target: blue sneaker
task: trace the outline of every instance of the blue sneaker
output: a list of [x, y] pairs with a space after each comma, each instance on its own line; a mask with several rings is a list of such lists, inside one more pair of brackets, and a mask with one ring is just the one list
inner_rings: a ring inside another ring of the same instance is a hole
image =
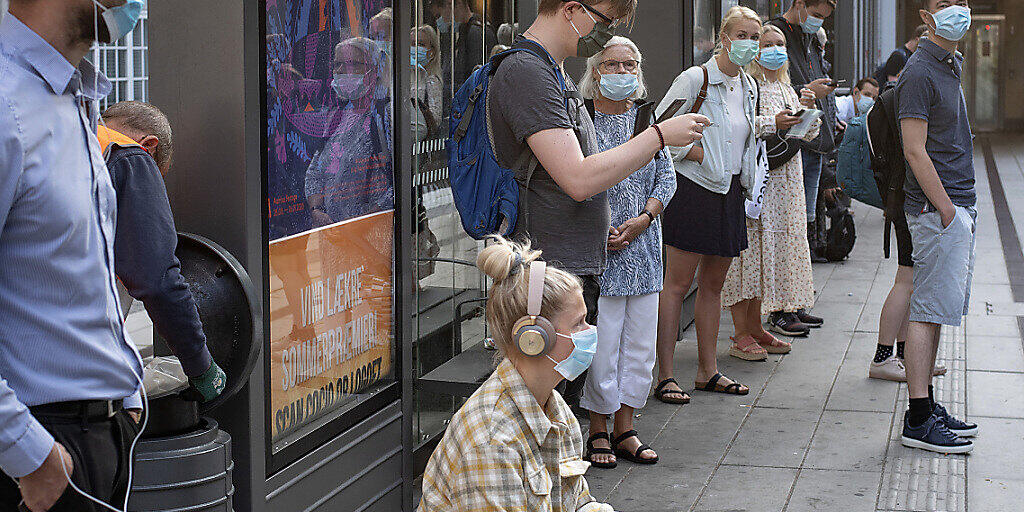
[[962, 454], [970, 452], [973, 448], [973, 442], [959, 437], [951, 431], [941, 419], [933, 413], [924, 424], [917, 427], [911, 427], [907, 421], [907, 414], [904, 418], [904, 425], [901, 442], [904, 446], [923, 449], [929, 451], [947, 454]]
[[947, 427], [955, 434], [960, 437], [973, 437], [978, 434], [979, 428], [977, 424], [967, 423], [956, 418], [950, 415], [942, 405], [935, 403], [934, 406], [933, 415], [937, 417], [944, 422]]

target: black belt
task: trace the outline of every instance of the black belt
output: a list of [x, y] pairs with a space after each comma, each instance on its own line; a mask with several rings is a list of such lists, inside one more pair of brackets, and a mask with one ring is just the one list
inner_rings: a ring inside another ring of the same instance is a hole
[[57, 402], [29, 407], [30, 412], [37, 417], [56, 417], [81, 419], [87, 421], [107, 421], [123, 408], [123, 400], [117, 400], [90, 400]]

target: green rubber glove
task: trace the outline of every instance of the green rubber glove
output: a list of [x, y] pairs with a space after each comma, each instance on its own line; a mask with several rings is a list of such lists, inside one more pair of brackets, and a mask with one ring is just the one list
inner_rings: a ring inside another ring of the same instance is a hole
[[212, 362], [209, 369], [199, 376], [189, 378], [190, 385], [201, 395], [204, 402], [212, 400], [218, 396], [224, 391], [226, 384], [226, 373], [218, 366], [216, 362]]

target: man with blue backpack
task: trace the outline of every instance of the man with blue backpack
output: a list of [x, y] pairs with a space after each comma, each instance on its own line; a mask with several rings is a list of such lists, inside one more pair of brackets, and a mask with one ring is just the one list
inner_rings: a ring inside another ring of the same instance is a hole
[[[605, 270], [611, 215], [605, 191], [645, 165], [665, 146], [683, 146], [700, 139], [703, 127], [711, 122], [702, 115], [679, 116], [651, 126], [625, 144], [598, 154], [594, 127], [579, 94], [561, 66], [568, 57], [587, 58], [601, 51], [613, 34], [613, 27], [629, 21], [636, 9], [636, 0], [539, 0], [537, 19], [507, 52], [498, 55], [469, 78], [454, 99], [448, 152], [453, 194], [467, 233], [479, 239], [493, 233], [530, 239], [533, 247], [544, 251], [544, 257], [583, 280], [588, 323], [595, 325], [599, 293], [598, 276]], [[566, 394], [571, 399], [578, 392], [572, 385]]]

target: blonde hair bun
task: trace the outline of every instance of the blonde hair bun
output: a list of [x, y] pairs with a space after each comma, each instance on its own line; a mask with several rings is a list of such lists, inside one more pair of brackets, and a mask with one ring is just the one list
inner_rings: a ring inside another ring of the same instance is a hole
[[477, 267], [497, 284], [516, 275], [521, 274], [521, 267], [527, 265], [540, 257], [542, 251], [532, 250], [529, 243], [521, 244], [510, 241], [499, 235], [494, 235], [488, 238], [492, 241], [487, 247], [480, 252], [477, 259]]

